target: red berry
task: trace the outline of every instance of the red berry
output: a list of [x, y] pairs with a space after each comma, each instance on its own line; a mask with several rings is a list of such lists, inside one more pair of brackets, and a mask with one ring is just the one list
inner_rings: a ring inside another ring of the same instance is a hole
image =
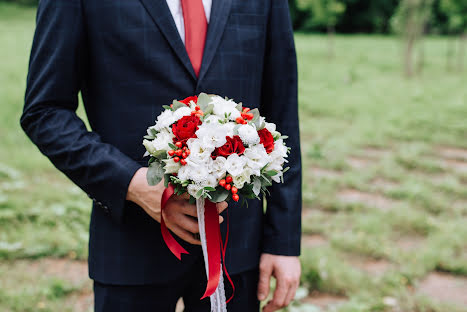
[[188, 148], [186, 151], [187, 156], [188, 155], [190, 155], [190, 150]]
[[238, 191], [237, 187], [233, 186], [231, 189], [232, 194], [236, 194]]
[[232, 180], [232, 176], [227, 176], [225, 180], [226, 182], [226, 183], [230, 184], [231, 183], [233, 179]]
[[246, 113], [250, 111], [250, 108], [246, 107], [244, 107], [243, 109], [243, 113], [244, 112]]
[[225, 187], [226, 190], [229, 191], [231, 190], [231, 184], [226, 184]]
[[237, 116], [236, 121], [238, 124], [243, 124], [244, 120], [242, 117], [238, 117]]
[[168, 152], [169, 156], [173, 156], [175, 153], [175, 151], [173, 150], [169, 150]]
[[196, 105], [195, 108], [196, 111], [199, 111], [201, 109], [200, 106]]
[[194, 116], [198, 113], [195, 111], [191, 111], [191, 115]]
[[180, 160], [180, 158], [179, 157], [175, 157], [173, 158], [174, 162], [179, 162]]
[[173, 108], [173, 104], [170, 104], [170, 107]]
[[246, 119], [251, 120], [255, 117], [254, 116], [252, 113], [247, 113], [246, 115], [245, 113]]
[[183, 152], [181, 156], [183, 157], [181, 158], [186, 158], [188, 156], [186, 152]]
[[181, 159], [180, 161], [181, 165], [185, 166], [187, 163], [188, 162], [184, 159]]
[[182, 148], [183, 145], [182, 142], [179, 141], [174, 144], [179, 148]]
[[226, 185], [226, 181], [227, 180], [223, 179], [219, 181], [219, 185], [223, 187]]
[[233, 200], [237, 202], [239, 201], [239, 195], [237, 194], [233, 194], [232, 197]]
[[180, 149], [176, 151], [175, 154], [180, 157], [182, 155], [183, 151]]

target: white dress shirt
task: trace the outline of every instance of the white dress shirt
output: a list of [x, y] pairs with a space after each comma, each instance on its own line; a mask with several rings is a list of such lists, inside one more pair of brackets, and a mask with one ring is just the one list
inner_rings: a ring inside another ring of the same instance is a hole
[[[174, 19], [177, 28], [181, 38], [184, 44], [185, 44], [185, 34], [184, 23], [183, 12], [181, 2], [181, 0], [166, 0], [167, 4]], [[212, 4], [212, 0], [202, 0], [207, 21], [209, 24], [211, 8]], [[221, 1], [223, 0], [219, 0], [217, 1]]]

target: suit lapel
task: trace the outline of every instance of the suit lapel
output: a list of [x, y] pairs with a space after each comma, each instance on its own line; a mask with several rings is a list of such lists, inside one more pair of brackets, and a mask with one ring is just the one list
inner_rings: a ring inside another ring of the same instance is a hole
[[212, 7], [210, 17], [210, 22], [208, 26], [208, 30], [203, 57], [202, 63], [199, 75], [198, 83], [202, 80], [206, 73], [211, 63], [216, 52], [218, 46], [220, 42], [224, 29], [226, 25], [230, 10], [232, 0], [212, 0]]
[[[191, 62], [187, 53], [184, 45], [181, 39], [170, 11], [167, 4], [165, 0], [140, 0], [148, 12], [151, 17], [158, 26], [163, 34], [166, 38], [175, 53], [179, 58], [188, 71], [195, 80], [197, 79], [192, 66]], [[223, 2], [224, 0], [218, 1]]]

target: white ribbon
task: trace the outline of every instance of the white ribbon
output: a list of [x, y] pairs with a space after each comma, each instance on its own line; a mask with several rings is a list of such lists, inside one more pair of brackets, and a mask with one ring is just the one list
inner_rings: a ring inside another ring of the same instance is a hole
[[[204, 205], [205, 199], [199, 198], [196, 202], [198, 219], [200, 239], [204, 257], [206, 276], [209, 280], [209, 271], [207, 251], [206, 237], [205, 228], [205, 209]], [[215, 292], [210, 296], [211, 308], [211, 312], [227, 312], [226, 305], [226, 301], [224, 285], [223, 273], [222, 264], [220, 267], [220, 278], [219, 283]]]

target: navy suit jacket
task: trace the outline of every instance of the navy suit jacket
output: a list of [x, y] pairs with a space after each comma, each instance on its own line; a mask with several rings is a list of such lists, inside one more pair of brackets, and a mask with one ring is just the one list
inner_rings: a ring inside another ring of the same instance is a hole
[[[94, 200], [90, 226], [89, 265], [91, 278], [103, 283], [128, 284], [164, 283], [182, 275], [201, 254], [200, 247], [181, 243], [191, 252], [180, 261], [168, 250], [161, 237], [160, 225], [135, 204], [125, 200], [129, 183], [135, 172], [144, 165], [142, 139], [147, 127], [153, 124], [163, 105], [202, 92], [217, 94], [243, 102], [247, 107], [258, 108], [268, 121], [276, 123], [279, 131], [289, 136], [287, 143], [292, 149], [289, 158], [290, 170], [284, 175], [285, 184], [273, 184], [265, 211], [261, 200], [250, 201], [248, 208], [230, 202], [230, 237], [226, 259], [229, 272], [233, 274], [257, 267], [260, 253], [297, 256], [300, 252], [301, 216], [301, 168], [297, 103], [297, 63], [287, 0], [214, 0], [200, 75], [196, 76], [165, 0], [40, 0], [38, 9], [36, 30], [31, 54], [24, 109], [20, 124], [30, 138], [55, 166], [88, 194]], [[88, 129], [76, 113], [80, 91], [92, 131]]]

